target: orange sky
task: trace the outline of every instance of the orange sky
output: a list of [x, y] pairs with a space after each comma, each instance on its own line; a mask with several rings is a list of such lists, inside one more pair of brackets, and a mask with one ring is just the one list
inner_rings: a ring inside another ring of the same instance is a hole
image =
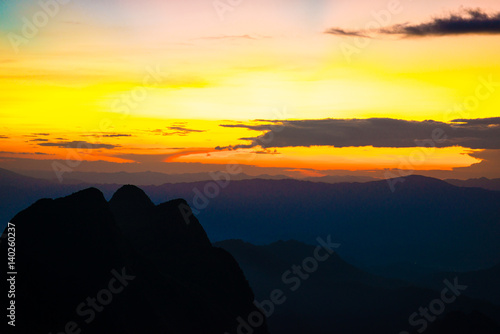
[[500, 12], [498, 1], [400, 1], [393, 14], [385, 1], [275, 1], [253, 0], [220, 12], [208, 1], [173, 2], [149, 0], [141, 3], [117, 0], [103, 4], [78, 0], [46, 13], [48, 20], [31, 32], [26, 22], [36, 23], [42, 9], [38, 2], [25, 0], [14, 4], [1, 3], [0, 76], [0, 167], [14, 166], [19, 169], [42, 169], [37, 160], [114, 162], [116, 171], [127, 170], [130, 165], [144, 164], [147, 169], [146, 157], [157, 156], [163, 165], [154, 164], [155, 171], [169, 171], [168, 164], [225, 165], [230, 161], [287, 174], [286, 170], [305, 169], [324, 175], [336, 170], [355, 171], [401, 168], [449, 171], [481, 162], [478, 153], [497, 147], [445, 147], [426, 152], [420, 160], [406, 163], [419, 147], [375, 147], [368, 145], [345, 147], [322, 145], [220, 150], [215, 148], [249, 144], [249, 139], [265, 133], [242, 127], [221, 127], [225, 124], [260, 125], [266, 120], [351, 119], [388, 118], [412, 121], [432, 120], [447, 123], [457, 118], [475, 119], [499, 117], [500, 92], [478, 89], [485, 80], [500, 81], [500, 33], [447, 34], [421, 37], [377, 34], [368, 38], [325, 34], [329, 28], [363, 31], [371, 21], [387, 28], [399, 23], [421, 24], [452, 12], [464, 14], [464, 8], [479, 8], [490, 15]]

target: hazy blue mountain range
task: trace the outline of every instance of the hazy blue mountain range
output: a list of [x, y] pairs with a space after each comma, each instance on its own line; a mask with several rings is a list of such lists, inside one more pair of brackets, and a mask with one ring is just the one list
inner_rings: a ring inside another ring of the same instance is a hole
[[[400, 180], [394, 193], [386, 182], [328, 184], [291, 180], [255, 180], [231, 181], [203, 208], [191, 207], [196, 189], [204, 189], [207, 182], [171, 184], [139, 188], [132, 186], [104, 185], [105, 194], [93, 187], [63, 198], [38, 200], [10, 220], [16, 225], [18, 238], [16, 260], [19, 264], [18, 295], [18, 333], [59, 331], [69, 324], [89, 333], [134, 333], [146, 331], [153, 333], [264, 333], [268, 333], [349, 334], [402, 332], [444, 334], [491, 334], [499, 332], [500, 312], [498, 281], [498, 262], [486, 269], [466, 272], [440, 271], [443, 267], [481, 266], [495, 260], [494, 243], [497, 239], [498, 192], [474, 188], [456, 187], [439, 180], [415, 176]], [[34, 197], [40, 192], [53, 193], [69, 191], [83, 185], [58, 185], [7, 173], [3, 173], [4, 200]], [[112, 279], [121, 278], [126, 284], [120, 293], [112, 295], [113, 301], [97, 312], [86, 299], [98, 296]], [[430, 320], [418, 312], [443, 296], [442, 290], [456, 290], [456, 298]], [[216, 242], [213, 247], [208, 237], [233, 233], [257, 241], [258, 245], [235, 239]], [[395, 228], [398, 243], [407, 245], [398, 249], [393, 239], [373, 227], [376, 222], [384, 229]], [[268, 315], [267, 322], [254, 327], [250, 325], [249, 314]], [[466, 245], [485, 249], [471, 250], [454, 238], [468, 238]], [[415, 239], [433, 249], [423, 250], [411, 243]], [[276, 239], [267, 244], [265, 236], [272, 231]], [[7, 242], [0, 243], [0, 254], [6, 254]], [[351, 263], [366, 262], [366, 271]], [[455, 258], [441, 252], [445, 249], [455, 253]], [[430, 261], [424, 261], [432, 251], [436, 254]], [[2, 272], [2, 289], [8, 289]], [[413, 234], [405, 236], [403, 226]], [[419, 225], [408, 224], [419, 220], [423, 222]], [[479, 234], [481, 243], [473, 243]], [[300, 241], [288, 240], [297, 235]], [[422, 259], [416, 262], [412, 255]]]
[[[408, 263], [435, 271], [468, 271], [488, 268], [500, 262], [500, 192], [481, 189], [455, 186], [440, 180], [418, 176], [409, 176], [396, 183], [393, 193], [387, 181], [330, 184], [293, 180], [225, 180], [169, 184], [141, 187], [156, 204], [183, 197], [204, 222], [205, 229], [212, 240], [218, 241], [227, 239], [240, 238], [255, 244], [263, 244], [281, 240], [293, 239], [312, 244], [318, 236], [331, 234], [335, 240], [343, 245], [338, 252], [348, 261], [363, 267], [392, 265], [400, 263]], [[16, 213], [42, 197], [52, 198], [62, 196], [89, 186], [85, 184], [75, 185], [62, 185], [29, 178], [10, 181], [13, 176], [4, 172], [0, 184], [7, 180], [0, 188], [0, 217], [5, 224]], [[109, 199], [121, 185], [95, 185]]]

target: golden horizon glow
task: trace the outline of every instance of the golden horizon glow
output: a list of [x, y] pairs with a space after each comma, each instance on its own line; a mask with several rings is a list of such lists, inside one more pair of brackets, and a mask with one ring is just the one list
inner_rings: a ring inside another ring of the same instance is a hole
[[[130, 3], [120, 1], [120, 17], [107, 14], [105, 7], [80, 4], [68, 7], [32, 40], [15, 52], [7, 39], [0, 41], [0, 113], [1, 122], [0, 158], [67, 159], [72, 150], [80, 151], [79, 158], [88, 161], [105, 161], [119, 163], [141, 163], [132, 156], [151, 155], [166, 156], [164, 162], [214, 164], [223, 164], [251, 155], [251, 166], [322, 170], [344, 169], [353, 171], [396, 168], [418, 148], [329, 147], [288, 147], [276, 149], [279, 154], [255, 153], [247, 150], [219, 151], [214, 148], [249, 143], [241, 138], [255, 137], [263, 133], [241, 128], [224, 128], [219, 125], [231, 122], [258, 124], [257, 119], [272, 120], [394, 118], [404, 120], [449, 122], [454, 119], [498, 117], [500, 108], [500, 91], [489, 91], [487, 98], [477, 98], [477, 89], [485, 79], [500, 83], [500, 37], [496, 35], [473, 35], [420, 38], [375, 38], [347, 59], [340, 46], [344, 43], [356, 46], [351, 38], [323, 34], [324, 30], [336, 24], [352, 24], [340, 13], [354, 10], [350, 4], [325, 1], [325, 9], [315, 8], [308, 17], [303, 17], [303, 7], [291, 7], [274, 21], [265, 19], [259, 26], [253, 23], [256, 16], [282, 7], [261, 2], [238, 8], [228, 22], [221, 22], [212, 8], [185, 4], [157, 3], [138, 8]], [[422, 162], [410, 167], [417, 170], [451, 170], [476, 164], [482, 160], [468, 155], [479, 151], [461, 147], [437, 149]], [[407, 5], [406, 9], [393, 23], [409, 21], [418, 22], [442, 12], [442, 5]], [[171, 16], [167, 23], [160, 10], [175, 10], [198, 20], [184, 30], [178, 30], [181, 16]], [[20, 31], [19, 21], [9, 20], [0, 29], [6, 32]], [[101, 148], [67, 149], [64, 144], [86, 142]], [[500, 5], [494, 1], [480, 0], [485, 9], [500, 11]], [[150, 21], [134, 15], [135, 11], [149, 13]], [[463, 107], [471, 97], [479, 102], [472, 107]], [[374, 11], [384, 7], [385, 3], [381, 1], [373, 5]], [[451, 10], [456, 10], [450, 1], [442, 1]], [[36, 133], [48, 133], [48, 136], [27, 137]], [[17, 15], [30, 15], [31, 11], [21, 11]], [[367, 23], [359, 18], [359, 27]]]

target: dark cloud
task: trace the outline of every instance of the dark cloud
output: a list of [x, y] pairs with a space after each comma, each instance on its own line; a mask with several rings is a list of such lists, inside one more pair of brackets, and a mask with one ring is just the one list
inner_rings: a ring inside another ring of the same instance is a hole
[[361, 31], [350, 30], [346, 30], [338, 28], [331, 28], [324, 32], [327, 34], [338, 35], [342, 36], [361, 37], [370, 38], [369, 36], [365, 34]]
[[158, 129], [150, 131], [151, 132], [159, 134], [165, 136], [173, 135], [186, 136], [191, 133], [198, 133], [207, 132], [204, 130], [200, 130], [187, 128], [186, 126], [187, 122], [177, 122], [168, 127], [166, 127], [166, 130], [160, 129]]
[[[254, 125], [236, 124], [222, 124], [219, 126], [229, 128], [243, 128], [256, 131], [264, 131], [271, 130], [272, 125], [265, 124], [261, 125]], [[270, 121], [262, 120], [258, 120], [257, 121], [264, 122], [268, 122]]]
[[33, 134], [24, 135], [22, 136], [30, 138], [43, 137], [50, 136], [50, 134], [48, 133], [31, 133]]
[[40, 139], [33, 139], [29, 141], [38, 142], [47, 142], [48, 140], [49, 139], [44, 139], [38, 138]]
[[277, 151], [277, 149], [272, 150], [268, 149], [262, 149], [264, 150], [259, 150], [252, 153], [261, 154], [273, 155], [277, 155], [282, 154]]
[[105, 134], [107, 135], [102, 135], [102, 137], [130, 137], [133, 135], [129, 134]]
[[10, 138], [4, 135], [0, 135], [0, 139], [7, 139]]
[[492, 126], [496, 125], [500, 125], [500, 117], [493, 117], [493, 118], [473, 119], [456, 119], [452, 120], [452, 122], [461, 123], [465, 125], [488, 125]]
[[[419, 147], [430, 146], [443, 147], [460, 146], [475, 149], [500, 149], [500, 129], [497, 118], [487, 119], [459, 120], [463, 122], [455, 122], [447, 123], [430, 120], [422, 121], [410, 121], [386, 118], [371, 118], [369, 119], [333, 119], [311, 120], [269, 121], [267, 125], [232, 125], [228, 127], [239, 127], [254, 130], [258, 128], [266, 133], [256, 137], [240, 138], [252, 143], [223, 147], [217, 147], [218, 150], [260, 147], [264, 148], [324, 146], [345, 147], [359, 147], [363, 146], [384, 147]], [[229, 125], [220, 125], [226, 127]]]
[[0, 154], [7, 154], [24, 155], [33, 155], [31, 154], [38, 155], [52, 155], [54, 154], [49, 154], [41, 152], [33, 152], [35, 153], [27, 152], [20, 152], [4, 151], [0, 151]]
[[171, 131], [173, 132], [169, 133], [165, 133], [164, 135], [175, 134], [182, 135], [186, 135], [190, 133], [200, 133], [205, 132], [205, 130], [201, 130], [191, 129], [179, 126], [173, 126], [166, 128]]
[[120, 137], [130, 137], [133, 135], [129, 134], [114, 133], [110, 134], [94, 133], [95, 134], [81, 135], [84, 137], [105, 137], [109, 138]]
[[223, 146], [225, 147], [219, 146], [215, 147], [215, 150], [230, 150], [245, 149], [254, 148], [252, 147], [261, 146], [257, 143], [251, 143], [253, 144], [249, 144], [245, 145], [243, 144], [231, 146]]
[[485, 177], [492, 178], [500, 178], [500, 150], [481, 150], [483, 151], [473, 152], [469, 153], [469, 155], [475, 158], [481, 159], [482, 161], [478, 163], [473, 164], [467, 167], [458, 167], [453, 169], [453, 174], [451, 177], [464, 179], [469, 178]]
[[500, 13], [493, 13], [489, 14], [479, 8], [477, 9], [465, 9], [458, 13], [452, 13], [445, 17], [437, 17], [427, 22], [416, 24], [407, 23], [394, 25], [389, 27], [384, 27], [379, 29], [346, 31], [340, 28], [331, 28], [324, 32], [328, 34], [359, 37], [369, 37], [375, 34], [400, 35], [408, 37], [443, 36], [450, 35], [473, 34], [500, 34]]
[[466, 34], [500, 34], [500, 13], [488, 14], [479, 9], [470, 9], [460, 14], [452, 14], [448, 17], [444, 18], [435, 18], [429, 22], [416, 25], [397, 25], [384, 30], [381, 32], [392, 34], [401, 34], [409, 36], [430, 36]]
[[37, 145], [42, 146], [46, 146], [55, 147], [66, 148], [87, 149], [112, 149], [120, 146], [117, 145], [105, 144], [98, 143], [100, 144], [95, 144], [84, 141], [75, 141], [67, 142], [62, 141], [64, 142], [55, 142], [41, 143]]

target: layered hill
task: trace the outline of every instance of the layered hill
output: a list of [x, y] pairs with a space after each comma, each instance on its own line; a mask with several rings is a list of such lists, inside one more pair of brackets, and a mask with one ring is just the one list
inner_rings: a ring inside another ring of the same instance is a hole
[[[282, 241], [263, 246], [257, 246], [238, 240], [223, 241], [214, 244], [229, 251], [240, 264], [256, 295], [257, 302], [269, 316], [268, 320], [270, 331], [274, 334], [328, 334], [332, 333], [351, 334], [420, 333], [424, 332], [444, 334], [452, 333], [485, 334], [498, 333], [500, 317], [500, 307], [482, 300], [469, 298], [465, 295], [473, 286], [450, 273], [441, 275], [439, 284], [433, 289], [416, 287], [402, 281], [380, 277], [365, 272], [347, 263], [334, 252], [330, 253], [326, 250], [318, 247], [329, 243], [328, 237], [322, 237], [315, 247], [295, 241]], [[449, 285], [457, 287], [455, 296]], [[442, 297], [449, 302], [441, 301]]]
[[[500, 262], [500, 192], [482, 189], [454, 186], [440, 180], [418, 176], [411, 176], [406, 178], [360, 183], [345, 183], [331, 184], [292, 180], [265, 180], [259, 179], [238, 181], [231, 177], [227, 183], [222, 176], [219, 180], [146, 186], [142, 187], [155, 205], [183, 197], [204, 223], [204, 228], [211, 239], [216, 241], [239, 238], [258, 245], [281, 240], [293, 239], [308, 243], [313, 243], [317, 236], [330, 234], [344, 246], [338, 252], [348, 261], [362, 267], [392, 267], [407, 263], [407, 272], [425, 268], [423, 273], [449, 271], [469, 271], [489, 268]], [[15, 181], [0, 179], [0, 226], [4, 226], [14, 215], [41, 197], [60, 197], [90, 186], [86, 185], [37, 184], [39, 180], [10, 175]], [[94, 185], [101, 190], [107, 199], [121, 186], [112, 184]]]
[[351, 183], [329, 184], [290, 180], [263, 180], [231, 181], [224, 188], [220, 187], [217, 196], [212, 196], [213, 183], [206, 182], [168, 185], [144, 188], [154, 201], [163, 201], [170, 198], [184, 197], [194, 209], [199, 211], [198, 217], [203, 220], [207, 232], [212, 239], [219, 240], [238, 238], [256, 244], [265, 244], [280, 240], [292, 239], [313, 244], [317, 237], [331, 234], [343, 247], [338, 251], [348, 262], [363, 266], [385, 265], [407, 262], [438, 271], [463, 271], [487, 268], [500, 263], [500, 192], [476, 188], [457, 187], [440, 180], [419, 176], [412, 176], [389, 182], [385, 180], [365, 183]]

